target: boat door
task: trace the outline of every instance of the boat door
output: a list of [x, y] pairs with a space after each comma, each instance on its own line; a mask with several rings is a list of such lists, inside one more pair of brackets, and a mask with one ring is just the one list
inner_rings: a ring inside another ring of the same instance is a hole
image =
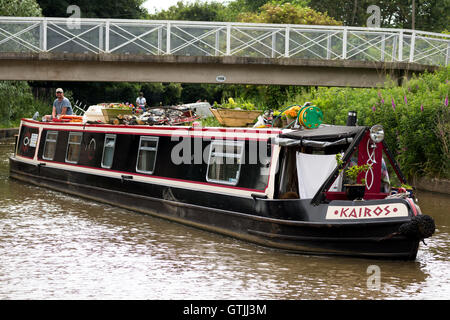
[[35, 158], [37, 148], [39, 140], [39, 135], [40, 131], [38, 127], [34, 127], [22, 125], [19, 135], [18, 142], [16, 146], [16, 155], [31, 159]]

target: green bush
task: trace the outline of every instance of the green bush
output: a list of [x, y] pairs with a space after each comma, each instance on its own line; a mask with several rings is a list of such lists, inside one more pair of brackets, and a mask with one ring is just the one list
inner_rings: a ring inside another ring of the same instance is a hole
[[35, 111], [42, 109], [43, 103], [34, 99], [30, 88], [26, 81], [0, 81], [0, 127], [14, 127], [19, 125], [21, 117], [31, 117]]

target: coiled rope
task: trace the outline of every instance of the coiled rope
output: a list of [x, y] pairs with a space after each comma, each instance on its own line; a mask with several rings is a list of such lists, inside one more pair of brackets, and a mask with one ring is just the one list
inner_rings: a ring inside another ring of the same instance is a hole
[[402, 235], [408, 238], [413, 239], [419, 240], [426, 244], [424, 239], [430, 237], [434, 234], [435, 230], [435, 224], [434, 220], [431, 216], [425, 215], [419, 215], [413, 217], [410, 221], [403, 224], [399, 227], [398, 231], [391, 234], [381, 239], [380, 241], [389, 239], [397, 235]]

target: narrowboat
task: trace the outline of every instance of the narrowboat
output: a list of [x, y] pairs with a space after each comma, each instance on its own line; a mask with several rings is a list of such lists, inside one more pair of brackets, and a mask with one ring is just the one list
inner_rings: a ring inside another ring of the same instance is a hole
[[[273, 248], [304, 254], [335, 255], [373, 258], [415, 260], [421, 240], [432, 235], [435, 226], [432, 218], [423, 214], [412, 196], [404, 193], [391, 194], [390, 188], [386, 189], [382, 174], [385, 161], [391, 165], [401, 182], [407, 183], [384, 140], [382, 127], [320, 125], [316, 129], [246, 128], [207, 128], [187, 126], [116, 125], [96, 123], [64, 122], [47, 122], [30, 119], [22, 119], [14, 153], [10, 158], [10, 177], [25, 182], [166, 219], [179, 223]], [[352, 161], [360, 165], [368, 164], [368, 169], [357, 177], [365, 180], [364, 195], [354, 198], [346, 191], [344, 170]]]

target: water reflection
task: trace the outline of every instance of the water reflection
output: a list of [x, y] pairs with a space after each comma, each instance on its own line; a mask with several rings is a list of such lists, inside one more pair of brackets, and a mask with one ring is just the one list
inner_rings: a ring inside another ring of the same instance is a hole
[[[419, 195], [422, 210], [435, 218], [438, 230], [436, 235], [427, 241], [427, 246], [421, 245], [416, 261], [410, 262], [298, 255], [270, 249], [133, 212], [28, 185], [8, 178], [8, 156], [13, 148], [11, 143], [0, 143], [0, 257], [0, 299], [410, 299], [446, 299], [450, 298], [449, 263], [449, 218], [444, 211], [450, 204], [449, 197], [424, 193]], [[380, 266], [381, 275], [380, 290], [372, 290], [367, 287], [367, 268], [372, 265]]]

